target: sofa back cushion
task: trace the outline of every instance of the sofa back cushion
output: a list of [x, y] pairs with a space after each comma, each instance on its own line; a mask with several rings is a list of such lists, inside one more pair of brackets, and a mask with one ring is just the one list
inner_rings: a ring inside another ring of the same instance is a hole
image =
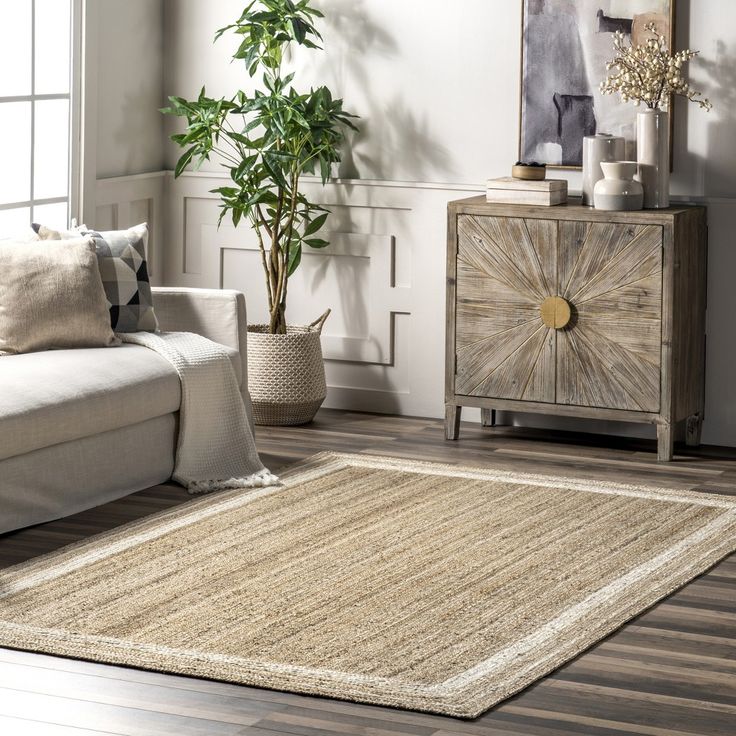
[[0, 355], [30, 352], [54, 348], [105, 347], [119, 344], [111, 328], [93, 238], [66, 241], [9, 243], [0, 241]]

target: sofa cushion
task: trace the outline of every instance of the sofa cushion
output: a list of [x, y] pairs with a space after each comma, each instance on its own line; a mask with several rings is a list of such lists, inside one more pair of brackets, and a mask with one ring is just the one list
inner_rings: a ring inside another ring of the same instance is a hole
[[117, 332], [156, 331], [158, 326], [154, 311], [146, 257], [148, 237], [148, 227], [146, 223], [127, 230], [100, 233], [95, 231], [83, 231], [81, 235], [94, 237], [102, 280], [109, 305], [112, 327]]
[[51, 244], [37, 243], [0, 243], [0, 354], [12, 354], [59, 348], [106, 347], [119, 343], [110, 326], [94, 239], [55, 241]]
[[35, 222], [32, 227], [42, 240], [57, 240], [92, 236], [94, 240], [100, 272], [110, 314], [111, 325], [115, 332], [156, 331], [158, 324], [154, 312], [146, 257], [149, 234], [148, 225], [144, 223], [125, 230], [98, 232], [82, 226], [70, 231], [57, 231]]
[[[60, 350], [2, 357], [0, 364], [0, 460], [72, 440], [127, 426], [179, 411], [181, 392], [179, 379], [171, 364], [154, 352], [141, 346], [126, 344], [113, 350], [99, 349]], [[236, 351], [226, 348], [239, 384], [243, 381], [239, 357]]]

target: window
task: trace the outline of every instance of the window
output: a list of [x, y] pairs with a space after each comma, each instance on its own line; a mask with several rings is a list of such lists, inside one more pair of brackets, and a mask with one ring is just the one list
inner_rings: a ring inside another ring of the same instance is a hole
[[72, 115], [72, 22], [73, 0], [5, 0], [0, 5], [0, 140], [4, 149], [0, 167], [0, 233], [12, 232], [37, 221], [65, 227], [70, 216]]

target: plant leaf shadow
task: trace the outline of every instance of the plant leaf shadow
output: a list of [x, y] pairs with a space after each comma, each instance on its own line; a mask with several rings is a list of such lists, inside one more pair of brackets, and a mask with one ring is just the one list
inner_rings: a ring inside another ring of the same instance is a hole
[[[365, 0], [354, 0], [334, 6], [323, 20], [325, 27], [325, 47], [329, 52], [314, 63], [318, 78], [341, 93], [351, 89], [359, 90], [362, 97], [358, 132], [348, 131], [343, 149], [343, 158], [337, 170], [338, 177], [345, 179], [405, 179], [401, 172], [409, 168], [415, 181], [446, 179], [456, 172], [449, 150], [433, 133], [430, 116], [413, 111], [400, 94], [387, 101], [385, 89], [373, 79], [369, 57], [378, 60], [393, 59], [401, 55], [399, 43], [387, 30], [372, 19]], [[407, 77], [403, 82], [406, 87], [414, 82]]]

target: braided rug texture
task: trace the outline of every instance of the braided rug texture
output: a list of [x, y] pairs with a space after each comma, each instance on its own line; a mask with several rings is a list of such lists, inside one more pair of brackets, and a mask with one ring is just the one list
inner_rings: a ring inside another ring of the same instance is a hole
[[0, 646], [4, 646], [269, 688], [472, 718], [552, 671], [736, 549], [736, 500], [715, 495], [459, 467], [383, 457], [322, 453], [285, 473], [282, 486], [222, 492], [128, 525], [0, 573]]

